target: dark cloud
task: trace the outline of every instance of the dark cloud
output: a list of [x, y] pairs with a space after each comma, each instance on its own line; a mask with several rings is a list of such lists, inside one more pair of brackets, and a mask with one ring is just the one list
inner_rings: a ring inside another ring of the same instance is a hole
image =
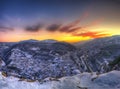
[[53, 32], [56, 31], [67, 33], [71, 33], [78, 30], [79, 29], [81, 29], [81, 27], [77, 26], [77, 23], [75, 23], [77, 22], [66, 25], [63, 26], [59, 24], [53, 24], [47, 27], [46, 30]]
[[[67, 24], [68, 25], [56, 24], [52, 24], [46, 27], [45, 28], [44, 26], [45, 30], [52, 32], [56, 31], [61, 32], [67, 33], [71, 33], [83, 28], [84, 27], [78, 26], [81, 20], [79, 19], [77, 20], [76, 20], [72, 22]], [[33, 32], [37, 32], [37, 31], [41, 30], [41, 29], [43, 26], [43, 24], [38, 24], [31, 26], [27, 26], [25, 29], [25, 31]]]
[[64, 26], [61, 28], [57, 30], [61, 32], [71, 33], [78, 30], [80, 27], [68, 26]]
[[[45, 30], [52, 32], [56, 31], [61, 32], [63, 32], [68, 33], [66, 32], [71, 33], [80, 29], [81, 27], [79, 25], [82, 19], [83, 21], [89, 14], [89, 12], [87, 11], [85, 12], [84, 12], [82, 16], [78, 19], [69, 23], [65, 25], [61, 25], [64, 23], [60, 24], [55, 24], [57, 23], [53, 24], [49, 25], [50, 26], [45, 27]], [[28, 26], [24, 29], [27, 31], [34, 32], [41, 30], [40, 28], [44, 26], [41, 24], [37, 24], [32, 26]]]
[[89, 16], [89, 12], [87, 11], [85, 11], [82, 16], [78, 19], [64, 26], [59, 29], [60, 32], [66, 32], [71, 33], [84, 28], [84, 26], [80, 27], [82, 26], [79, 26], [81, 21], [85, 19]]
[[[58, 24], [52, 24], [46, 27], [45, 26], [45, 30], [52, 32], [58, 31], [59, 32], [67, 33], [71, 34], [76, 33], [81, 30], [88, 30], [86, 28], [100, 24], [103, 20], [102, 18], [98, 18], [93, 21], [87, 25], [83, 26], [80, 26], [81, 21], [85, 19], [89, 16], [89, 12], [87, 11], [85, 12], [84, 13], [80, 18], [69, 23], [64, 25]], [[25, 29], [27, 31], [35, 32], [41, 30], [40, 28], [44, 25], [39, 24], [37, 25], [30, 26]], [[79, 36], [80, 35], [84, 36], [85, 35], [92, 34], [90, 35], [94, 37], [95, 36], [101, 36], [96, 33], [92, 32], [89, 32], [87, 33], [82, 34], [84, 33], [80, 34], [82, 33], [78, 34], [75, 34]]]
[[[76, 20], [72, 22], [67, 24], [68, 25], [56, 24], [52, 24], [46, 27], [45, 26], [45, 30], [52, 32], [56, 31], [61, 32], [67, 33], [71, 33], [80, 29], [82, 27], [78, 26], [80, 22], [80, 18], [79, 20]], [[43, 26], [43, 24], [35, 24], [37, 25], [27, 26], [25, 29], [25, 31], [33, 32], [37, 32], [37, 31], [41, 30], [41, 29]]]
[[[71, 22], [65, 25], [59, 24], [52, 24], [46, 27], [45, 26], [45, 30], [52, 32], [56, 31], [61, 32], [67, 33], [71, 33], [83, 28], [84, 27], [79, 26], [81, 21], [85, 19], [89, 16], [89, 12], [87, 11], [85, 11], [82, 16], [78, 19]], [[35, 25], [26, 27], [25, 31], [26, 29], [26, 31], [35, 32], [41, 30], [40, 28], [44, 26], [42, 24], [39, 24]]]
[[49, 26], [45, 29], [47, 30], [50, 31], [57, 31], [61, 26], [61, 24], [53, 24]]
[[77, 27], [70, 29], [65, 32], [70, 33], [71, 33], [76, 31], [82, 29], [82, 27]]
[[28, 26], [24, 29], [27, 31], [32, 32], [36, 32], [40, 30], [41, 30], [41, 29], [43, 26], [43, 24], [37, 24], [32, 26]]
[[0, 32], [12, 31], [15, 29], [8, 27], [0, 26]]
[[58, 31], [62, 32], [71, 33], [72, 33], [81, 29], [85, 27], [79, 26], [79, 25], [81, 21], [80, 19], [78, 20], [76, 20], [66, 25], [65, 25], [58, 29]]

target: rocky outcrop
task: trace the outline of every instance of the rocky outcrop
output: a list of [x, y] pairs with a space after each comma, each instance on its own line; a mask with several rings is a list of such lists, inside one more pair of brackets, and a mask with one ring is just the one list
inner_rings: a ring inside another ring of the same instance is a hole
[[4, 55], [4, 51], [11, 47], [14, 43], [6, 42], [0, 42], [0, 56], [3, 56]]

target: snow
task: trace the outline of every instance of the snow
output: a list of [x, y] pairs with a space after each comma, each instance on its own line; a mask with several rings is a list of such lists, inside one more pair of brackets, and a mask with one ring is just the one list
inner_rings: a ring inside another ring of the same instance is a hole
[[111, 72], [99, 75], [96, 75], [96, 73], [90, 74], [92, 73], [84, 73], [72, 76], [65, 77], [58, 79], [60, 80], [53, 81], [49, 81], [49, 80], [45, 82], [41, 83], [37, 81], [35, 82], [29, 82], [23, 81], [19, 81], [19, 79], [14, 77], [4, 77], [0, 72], [0, 89], [120, 89], [120, 71], [113, 71]]

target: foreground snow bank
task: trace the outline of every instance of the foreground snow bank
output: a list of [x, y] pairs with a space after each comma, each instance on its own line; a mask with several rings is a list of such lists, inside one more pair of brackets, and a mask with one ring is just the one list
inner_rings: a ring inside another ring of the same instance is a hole
[[80, 74], [70, 77], [64, 77], [60, 79], [58, 80], [60, 81], [51, 81], [42, 83], [42, 84], [38, 82], [33, 82], [19, 81], [19, 79], [18, 78], [10, 77], [6, 77], [2, 76], [1, 72], [0, 75], [0, 89], [120, 89], [120, 71], [113, 71], [108, 73], [102, 74], [98, 76], [95, 74], [86, 73]]

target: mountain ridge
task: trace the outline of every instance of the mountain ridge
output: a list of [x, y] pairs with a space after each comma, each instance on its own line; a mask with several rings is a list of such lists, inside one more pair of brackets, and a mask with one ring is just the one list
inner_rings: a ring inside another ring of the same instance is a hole
[[[22, 77], [33, 80], [40, 80], [49, 77], [54, 77], [56, 78], [66, 76], [70, 76], [78, 74], [84, 72], [93, 72], [104, 73], [113, 70], [120, 70], [119, 65], [120, 67], [120, 63], [116, 64], [116, 61], [113, 60], [119, 60], [120, 52], [120, 36], [111, 36], [113, 37], [108, 37], [96, 39], [88, 41], [83, 44], [78, 45], [70, 44], [66, 42], [62, 42], [53, 40], [45, 40], [41, 41], [33, 40], [28, 40], [22, 41], [12, 44], [4, 44], [1, 46], [0, 47], [2, 48], [1, 53], [1, 62], [4, 62], [5, 64], [6, 65], [1, 65], [0, 63], [0, 70], [6, 73], [7, 73], [8, 76], [13, 76]], [[114, 65], [112, 68], [111, 65]], [[110, 63], [113, 62], [115, 63]]]

